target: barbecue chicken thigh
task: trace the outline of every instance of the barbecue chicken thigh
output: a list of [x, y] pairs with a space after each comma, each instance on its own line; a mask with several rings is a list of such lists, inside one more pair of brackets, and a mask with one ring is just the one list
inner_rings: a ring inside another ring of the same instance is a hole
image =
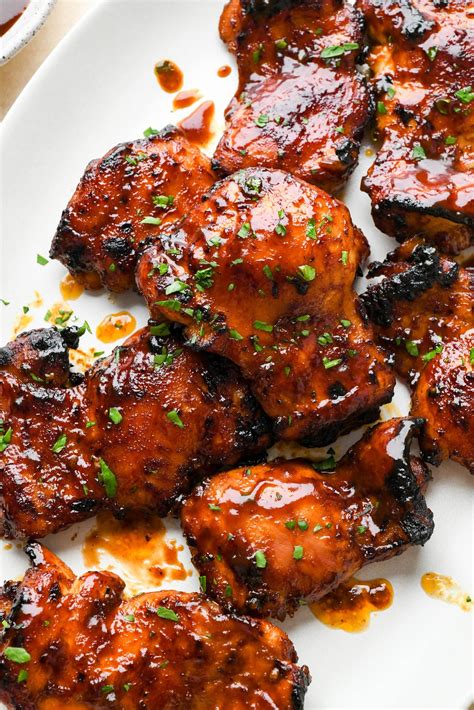
[[419, 233], [446, 252], [456, 253], [473, 241], [474, 233], [474, 18], [471, 2], [461, 0], [356, 0], [357, 7], [364, 13], [373, 47], [368, 60], [374, 76], [374, 83], [377, 93], [377, 127], [382, 143], [376, 159], [362, 185], [372, 199], [372, 213], [377, 227], [401, 241]]
[[435, 465], [447, 458], [453, 458], [474, 473], [474, 339], [474, 269], [461, 267], [450, 258], [440, 256], [434, 247], [412, 240], [390, 255], [384, 263], [374, 265], [369, 271], [369, 275], [386, 277], [371, 288], [361, 297], [374, 327], [379, 342], [393, 354], [396, 371], [403, 377], [409, 380], [413, 387], [412, 414], [427, 419], [420, 441], [425, 458]]
[[362, 17], [350, 4], [339, 0], [230, 0], [224, 9], [220, 23], [221, 37], [236, 56], [239, 72], [239, 87], [226, 112], [227, 127], [214, 155], [214, 166], [218, 172], [228, 174], [242, 168], [253, 166], [282, 169], [330, 191], [341, 188], [357, 163], [360, 144], [364, 128], [372, 112], [372, 101], [364, 78], [355, 68], [362, 49]]
[[283, 439], [301, 441], [309, 445], [323, 445], [363, 422], [376, 419], [380, 405], [391, 399], [395, 379], [372, 340], [372, 332], [363, 315], [353, 288], [356, 271], [369, 250], [365, 238], [351, 221], [347, 208], [324, 192], [281, 171], [248, 169], [219, 182], [179, 227], [160, 232], [160, 241], [146, 249], [137, 266], [137, 282], [155, 320], [166, 318], [184, 324], [186, 341], [196, 348], [220, 354], [238, 364], [265, 412], [274, 420], [275, 433]]
[[133, 286], [137, 246], [145, 239], [154, 237], [159, 225], [178, 222], [194, 205], [215, 180], [207, 157], [191, 144], [177, 128], [170, 126], [159, 132], [154, 132], [148, 138], [121, 144], [113, 148], [103, 158], [90, 162], [62, 216], [50, 250], [50, 256], [61, 261], [75, 278], [91, 289], [103, 286], [112, 291], [120, 292]]
[[[83, 382], [71, 387], [65, 387], [69, 375], [68, 344], [72, 344], [70, 331], [31, 331], [12, 344], [0, 349], [0, 509], [4, 535], [9, 536], [41, 537], [96, 514], [99, 509], [111, 509], [117, 512], [132, 509], [150, 509], [164, 515], [201, 472], [236, 464], [242, 456], [253, 456], [264, 451], [269, 442], [266, 420], [235, 367], [225, 360], [185, 349], [173, 336], [159, 337], [154, 332], [165, 332], [162, 327], [152, 327], [136, 333], [108, 357], [96, 363], [86, 374]], [[21, 346], [29, 358], [21, 363]]]
[[36, 543], [28, 546], [27, 551], [33, 563], [22, 582], [7, 582], [0, 592], [0, 613], [4, 626], [0, 647], [0, 699], [11, 709], [32, 710], [53, 708], [143, 710], [233, 710], [302, 709], [306, 690], [310, 680], [308, 668], [296, 665], [297, 657], [293, 645], [285, 633], [267, 621], [224, 615], [218, 605], [200, 595], [174, 591], [151, 592], [123, 600], [124, 582], [111, 572], [88, 572], [78, 578], [54, 555]]
[[328, 460], [322, 464], [323, 472], [317, 470], [317, 465], [302, 460], [278, 461], [237, 469], [220, 474], [200, 485], [186, 502], [182, 511], [183, 531], [194, 550], [193, 561], [206, 582], [207, 593], [221, 602], [224, 608], [261, 616], [270, 615], [280, 618], [293, 613], [302, 604], [317, 601], [369, 562], [386, 559], [398, 554], [411, 545], [426, 543], [433, 530], [432, 516], [421, 494], [430, 475], [419, 459], [409, 455], [410, 442], [420, 423], [419, 419], [392, 419], [376, 425], [336, 464]]

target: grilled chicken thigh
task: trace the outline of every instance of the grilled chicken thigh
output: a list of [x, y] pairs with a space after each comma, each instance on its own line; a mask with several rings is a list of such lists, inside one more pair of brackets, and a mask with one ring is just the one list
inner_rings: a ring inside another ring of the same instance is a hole
[[124, 583], [117, 575], [107, 572], [88, 572], [78, 578], [57, 557], [36, 543], [26, 548], [33, 564], [21, 582], [7, 582], [0, 592], [0, 613], [4, 626], [0, 647], [0, 699], [10, 708], [47, 710], [58, 707], [134, 710], [234, 710], [301, 709], [310, 679], [308, 669], [296, 665], [297, 657], [293, 645], [284, 632], [266, 621], [224, 615], [218, 605], [200, 595], [174, 591], [151, 592], [123, 600]]
[[213, 183], [214, 179], [208, 158], [189, 142], [177, 128], [170, 126], [159, 133], [155, 132], [148, 138], [121, 144], [110, 150], [104, 157], [89, 164], [75, 192], [63, 213], [51, 247], [50, 256], [61, 261], [77, 279], [87, 287], [94, 288], [102, 285], [113, 291], [123, 291], [133, 286], [137, 246], [144, 240], [155, 236], [158, 225], [178, 222]]
[[383, 142], [376, 159], [363, 183], [363, 188], [371, 195], [373, 219], [380, 229], [402, 241], [415, 234], [421, 233], [445, 252], [456, 253], [473, 241], [474, 233], [474, 18], [471, 2], [462, 0], [357, 0], [356, 5], [365, 15], [373, 45], [369, 60], [378, 97], [377, 110], [377, 129]]
[[222, 355], [238, 364], [266, 413], [274, 420], [275, 433], [285, 440], [297, 439], [309, 445], [323, 445], [335, 439], [338, 434], [377, 417], [379, 406], [391, 399], [395, 379], [375, 345], [352, 286], [356, 273], [368, 250], [365, 238], [352, 223], [346, 207], [320, 190], [281, 171], [248, 169], [217, 183], [179, 228], [161, 231], [160, 241], [146, 249], [137, 266], [137, 283], [155, 319], [166, 318], [184, 324], [186, 340], [195, 347]]
[[[72, 335], [54, 330], [32, 331], [19, 339], [29, 358], [27, 368], [15, 365], [19, 357], [19, 341], [0, 349], [0, 499], [4, 535], [40, 537], [93, 515], [100, 509], [151, 509], [165, 515], [176, 500], [202, 472], [235, 464], [243, 456], [251, 456], [264, 451], [269, 442], [266, 420], [234, 366], [213, 356], [194, 353], [184, 348], [174, 337], [153, 336], [154, 327], [138, 332], [88, 371], [82, 384], [64, 388], [69, 370], [67, 347]], [[55, 381], [49, 378], [48, 359]]]
[[410, 442], [420, 423], [413, 419], [393, 419], [373, 427], [335, 466], [328, 459], [323, 466], [325, 472], [317, 471], [317, 465], [302, 460], [278, 461], [222, 473], [200, 485], [186, 502], [182, 512], [183, 531], [194, 550], [193, 561], [206, 581], [207, 593], [221, 602], [226, 609], [263, 616], [270, 615], [283, 619], [286, 613], [293, 614], [299, 605], [316, 601], [370, 562], [391, 558], [413, 544], [425, 544], [433, 530], [432, 515], [425, 503], [422, 492], [428, 479], [428, 471], [419, 459], [409, 455]]
[[420, 441], [424, 456], [432, 463], [439, 464], [443, 459], [451, 458], [461, 463], [474, 473], [474, 269], [463, 268], [450, 258], [440, 256], [432, 246], [408, 243], [389, 256], [386, 261], [371, 268], [372, 276], [385, 276], [381, 282], [369, 288], [362, 298], [380, 343], [394, 355], [395, 368], [402, 377], [409, 379], [414, 388], [412, 402], [412, 414], [427, 419]]
[[239, 70], [239, 87], [226, 112], [227, 127], [214, 156], [214, 165], [217, 171], [228, 174], [249, 166], [280, 168], [330, 191], [336, 190], [343, 185], [357, 163], [362, 133], [372, 111], [372, 104], [365, 80], [356, 70], [355, 64], [362, 50], [362, 20], [360, 15], [348, 2], [334, 0], [230, 0], [223, 11], [220, 24], [221, 37], [236, 56]]

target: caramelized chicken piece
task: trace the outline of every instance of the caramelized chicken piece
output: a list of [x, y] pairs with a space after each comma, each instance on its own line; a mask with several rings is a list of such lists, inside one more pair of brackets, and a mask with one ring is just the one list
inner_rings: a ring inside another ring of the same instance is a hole
[[471, 3], [460, 0], [357, 0], [356, 5], [364, 12], [374, 46], [369, 61], [378, 95], [377, 129], [383, 142], [376, 159], [363, 183], [363, 188], [371, 196], [373, 218], [380, 229], [402, 241], [419, 232], [446, 252], [457, 253], [474, 239], [474, 16]]
[[133, 286], [137, 246], [141, 242], [156, 235], [158, 224], [177, 223], [213, 183], [214, 179], [208, 158], [189, 142], [177, 128], [170, 126], [148, 138], [121, 144], [110, 150], [104, 157], [89, 164], [75, 192], [63, 213], [50, 250], [50, 256], [61, 261], [77, 279], [87, 287], [94, 288], [102, 285], [113, 291], [120, 292]]
[[4, 620], [3, 638], [0, 643], [0, 699], [10, 708], [49, 710], [58, 707], [133, 710], [242, 710], [252, 707], [256, 710], [302, 708], [310, 676], [307, 668], [296, 665], [297, 657], [293, 645], [285, 633], [267, 621], [225, 616], [217, 604], [200, 595], [174, 591], [151, 592], [123, 600], [124, 583], [117, 575], [107, 572], [88, 572], [78, 578], [57, 557], [36, 543], [28, 546], [27, 551], [34, 566], [28, 570], [22, 582], [7, 582], [0, 594], [0, 613]]
[[239, 87], [226, 112], [227, 128], [214, 155], [214, 165], [217, 171], [227, 174], [248, 166], [280, 168], [332, 192], [342, 187], [356, 165], [363, 131], [372, 111], [372, 102], [364, 79], [354, 67], [362, 49], [362, 18], [354, 8], [341, 0], [230, 0], [223, 11], [220, 24], [221, 37], [236, 56], [239, 70]]
[[364, 236], [352, 223], [346, 206], [318, 189], [280, 171], [249, 169], [215, 184], [206, 198], [177, 229], [164, 230], [155, 244], [146, 249], [137, 266], [137, 283], [155, 319], [165, 317], [185, 325], [185, 337], [195, 347], [223, 355], [239, 365], [266, 413], [273, 418], [276, 435], [286, 440], [298, 439], [309, 445], [323, 445], [335, 439], [340, 433], [377, 418], [379, 406], [391, 399], [395, 379], [372, 341], [372, 332], [361, 313], [353, 288], [356, 271], [369, 250]]
[[368, 563], [393, 557], [414, 544], [424, 544], [430, 537], [433, 529], [432, 514], [426, 505], [422, 492], [429, 477], [429, 471], [418, 458], [409, 455], [410, 443], [422, 420], [408, 419], [393, 419], [373, 427], [336, 465], [329, 459], [321, 465], [324, 473], [317, 470], [317, 465], [302, 460], [278, 461], [222, 473], [199, 486], [185, 504], [182, 513], [183, 530], [190, 544], [195, 548], [193, 561], [206, 581], [207, 593], [220, 601], [225, 608], [263, 616], [270, 615], [283, 619], [287, 613], [292, 615], [300, 604], [317, 601]]
[[[37, 378], [28, 380], [24, 371], [20, 370], [21, 377], [15, 373], [14, 358], [18, 353], [18, 342], [0, 350], [0, 452], [0, 501], [4, 534], [10, 536], [41, 537], [93, 515], [101, 508], [116, 511], [148, 509], [165, 515], [179, 496], [184, 493], [201, 472], [236, 464], [241, 457], [261, 453], [269, 443], [266, 421], [234, 365], [213, 356], [194, 353], [186, 349], [175, 338], [150, 335], [155, 331], [166, 332], [162, 325], [138, 332], [87, 372], [83, 383], [68, 389]], [[31, 332], [20, 337], [20, 342], [29, 356], [32, 375], [36, 369], [32, 354], [39, 343], [58, 342], [64, 337], [62, 355], [52, 349], [38, 351], [39, 369], [47, 372], [48, 357], [53, 368], [61, 358], [64, 380], [68, 371], [67, 336], [54, 330]]]
[[444, 344], [456, 338], [474, 325], [474, 269], [460, 267], [454, 260], [439, 255], [434, 247], [416, 242], [407, 243], [389, 256], [383, 264], [373, 264], [369, 271], [369, 276], [385, 276], [382, 281], [371, 287], [362, 296], [363, 303], [374, 326], [379, 342], [394, 355], [395, 367], [400, 375], [414, 384], [424, 366], [442, 351]]
[[442, 460], [450, 458], [467, 467], [471, 474], [474, 474], [474, 331], [472, 328], [456, 339], [446, 344], [439, 356], [428, 363], [421, 373], [412, 398], [412, 414], [423, 417], [427, 420], [420, 442], [425, 458], [431, 463], [439, 465]]

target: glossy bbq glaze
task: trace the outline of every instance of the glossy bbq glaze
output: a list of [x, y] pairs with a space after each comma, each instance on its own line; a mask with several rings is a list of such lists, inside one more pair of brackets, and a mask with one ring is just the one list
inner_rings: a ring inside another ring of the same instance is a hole
[[212, 123], [215, 111], [215, 106], [213, 101], [203, 101], [190, 115], [183, 119], [177, 124], [189, 142], [196, 145], [204, 147], [207, 145], [213, 136]]
[[266, 421], [236, 369], [228, 362], [186, 349], [172, 336], [155, 336], [152, 332], [167, 333], [167, 327], [156, 326], [138, 332], [106, 358], [96, 363], [79, 383], [70, 375], [67, 345], [77, 346], [77, 339], [71, 331], [42, 330], [32, 331], [0, 351], [0, 409], [2, 453], [0, 471], [1, 522], [5, 536], [40, 537], [92, 516], [102, 508], [118, 512], [147, 509], [164, 515], [199, 475], [217, 467], [233, 465], [243, 456], [253, 456], [264, 451], [269, 442]]
[[146, 138], [116, 146], [103, 157], [90, 163], [63, 214], [51, 246], [50, 256], [61, 261], [76, 278], [88, 288], [96, 288], [101, 284], [113, 291], [122, 291], [133, 286], [138, 244], [144, 240], [154, 238], [160, 225], [179, 221], [214, 182], [209, 160], [175, 127], [169, 126], [160, 132], [150, 129], [145, 130]]
[[308, 668], [296, 666], [297, 657], [293, 646], [284, 632], [266, 621], [224, 615], [218, 606], [201, 595], [174, 591], [149, 592], [128, 600], [123, 599], [124, 582], [113, 573], [89, 572], [78, 578], [54, 555], [37, 544], [28, 545], [27, 550], [34, 566], [28, 570], [22, 582], [7, 582], [0, 593], [0, 615], [5, 623], [0, 644], [0, 699], [10, 708], [50, 710], [57, 707], [134, 710], [203, 710], [207, 708], [242, 710], [250, 707], [261, 710], [271, 707], [277, 710], [302, 710], [306, 690], [310, 680]]
[[391, 606], [393, 598], [393, 587], [386, 579], [360, 580], [351, 577], [347, 582], [343, 582], [333, 591], [323, 597], [317, 602], [310, 605], [310, 609], [319, 621], [332, 628], [339, 629], [352, 633], [364, 631], [369, 627], [371, 613], [385, 610]]
[[372, 331], [363, 318], [353, 287], [356, 272], [368, 249], [365, 238], [352, 223], [346, 206], [316, 188], [280, 171], [249, 169], [217, 183], [177, 230], [160, 231], [160, 242], [147, 247], [137, 267], [137, 283], [155, 319], [167, 318], [185, 325], [185, 338], [197, 348], [223, 355], [239, 365], [266, 413], [273, 419], [276, 435], [287, 440], [298, 439], [308, 444], [323, 445], [335, 439], [339, 433], [376, 418], [379, 406], [391, 399], [395, 379], [372, 341]]
[[295, 612], [302, 603], [314, 603], [352, 576], [366, 564], [399, 554], [410, 545], [423, 544], [430, 538], [433, 529], [432, 514], [427, 507], [422, 493], [429, 477], [428, 469], [416, 458], [409, 455], [410, 442], [420, 423], [413, 419], [393, 419], [376, 426], [335, 465], [329, 461], [323, 473], [304, 460], [280, 461], [240, 468], [215, 476], [199, 486], [187, 500], [182, 511], [183, 531], [193, 549], [193, 560], [206, 584], [207, 593], [228, 609], [262, 616], [271, 615], [281, 619]]
[[372, 212], [377, 227], [401, 241], [421, 231], [426, 238], [438, 244], [443, 251], [456, 253], [469, 244], [474, 238], [474, 93], [474, 16], [471, 4], [462, 0], [357, 0], [356, 5], [364, 13], [373, 45], [369, 60], [378, 97], [377, 128], [382, 140], [382, 146], [362, 185], [372, 199]]
[[459, 462], [474, 475], [474, 327], [446, 344], [438, 357], [427, 363], [421, 374], [413, 393], [411, 414], [423, 417], [427, 420], [420, 440], [420, 445], [427, 460], [436, 465], [449, 458]]
[[419, 240], [411, 240], [388, 256], [385, 262], [373, 264], [369, 269], [369, 277], [384, 277], [381, 281], [371, 287], [362, 295], [362, 299], [380, 344], [393, 354], [395, 367], [399, 375], [414, 384], [425, 366], [442, 352], [444, 345], [474, 326], [474, 270], [461, 267], [452, 259], [440, 255], [433, 246], [421, 244]]
[[280, 168], [330, 191], [338, 190], [345, 182], [357, 163], [360, 143], [365, 125], [372, 111], [372, 102], [364, 79], [356, 69], [356, 61], [363, 56], [362, 21], [360, 14], [342, 0], [229, 0], [222, 14], [220, 24], [221, 37], [236, 56], [239, 70], [239, 87], [226, 112], [227, 127], [214, 156], [214, 166], [219, 172], [227, 174], [249, 166]]
[[167, 60], [162, 60], [155, 65], [154, 70], [157, 80], [161, 88], [168, 93], [176, 93], [182, 88], [184, 76], [182, 71], [175, 62], [165, 59]]

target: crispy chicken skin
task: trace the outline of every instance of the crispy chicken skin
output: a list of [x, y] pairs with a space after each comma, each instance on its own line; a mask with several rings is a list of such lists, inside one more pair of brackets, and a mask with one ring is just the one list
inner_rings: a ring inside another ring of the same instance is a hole
[[[127, 600], [123, 599], [124, 582], [110, 572], [88, 572], [78, 578], [51, 552], [34, 543], [26, 548], [34, 566], [26, 572], [23, 582], [7, 582], [0, 592], [0, 613], [7, 625], [0, 643], [0, 699], [12, 710], [50, 710], [61, 707], [77, 710], [109, 708], [124, 710], [233, 710], [255, 709], [301, 710], [310, 678], [308, 668], [296, 665], [297, 657], [293, 645], [285, 633], [267, 621], [224, 615], [218, 605], [200, 595], [174, 591], [149, 592]], [[20, 663], [9, 659], [7, 649], [20, 649], [30, 659]]]
[[438, 465], [442, 460], [450, 458], [465, 466], [474, 475], [474, 329], [470, 329], [458, 338], [446, 344], [439, 356], [428, 363], [421, 373], [412, 398], [412, 414], [426, 418], [426, 423], [420, 442], [425, 458], [431, 463]]
[[433, 246], [412, 240], [388, 256], [385, 262], [372, 265], [369, 270], [369, 276], [385, 276], [383, 280], [372, 286], [362, 295], [362, 299], [380, 344], [394, 355], [395, 368], [400, 376], [414, 384], [425, 365], [438, 355], [444, 344], [454, 339], [470, 328], [474, 328], [474, 269], [460, 267], [453, 259], [440, 255]]
[[249, 169], [218, 182], [179, 228], [160, 232], [160, 241], [146, 249], [137, 266], [137, 283], [156, 321], [165, 317], [185, 325], [185, 339], [195, 347], [226, 356], [241, 368], [262, 408], [274, 421], [275, 434], [284, 439], [301, 441], [309, 445], [323, 445], [362, 422], [377, 419], [379, 406], [391, 399], [395, 378], [372, 340], [372, 331], [362, 315], [353, 287], [356, 272], [368, 249], [364, 236], [353, 226], [346, 206], [314, 187], [280, 171]]
[[373, 218], [380, 229], [402, 241], [415, 234], [423, 233], [426, 239], [435, 243], [445, 252], [457, 253], [474, 239], [474, 17], [469, 0], [358, 0], [355, 5], [364, 13], [373, 45], [369, 59], [378, 96], [377, 129], [383, 143], [375, 161], [363, 183], [363, 188], [371, 197]]
[[413, 544], [424, 544], [430, 537], [433, 529], [432, 514], [426, 505], [422, 492], [429, 476], [428, 470], [418, 458], [409, 455], [410, 443], [422, 420], [404, 418], [377, 424], [337, 463], [334, 473], [321, 473], [304, 460], [277, 461], [222, 473], [200, 485], [186, 502], [182, 511], [183, 530], [194, 551], [193, 560], [201, 575], [206, 577], [207, 593], [221, 602], [224, 608], [262, 616], [271, 615], [282, 619], [287, 614], [293, 614], [300, 605], [318, 600], [356, 572], [367, 563], [392, 557]]
[[359, 148], [364, 128], [372, 112], [372, 102], [365, 80], [355, 67], [362, 45], [362, 20], [360, 14], [348, 4], [339, 0], [230, 0], [222, 13], [220, 24], [220, 36], [236, 56], [239, 70], [239, 84], [237, 92], [226, 111], [227, 127], [215, 153], [213, 164], [218, 172], [227, 174], [251, 166], [280, 168], [330, 191], [341, 188], [357, 164]]
[[153, 238], [157, 230], [156, 224], [143, 222], [148, 216], [163, 223], [178, 222], [213, 183], [215, 179], [211, 170], [209, 159], [187, 140], [177, 128], [169, 126], [161, 132], [148, 138], [121, 144], [113, 148], [103, 157], [90, 163], [63, 214], [51, 246], [50, 256], [62, 262], [74, 276], [87, 287], [96, 288], [101, 285], [112, 291], [120, 292], [133, 287], [137, 245], [145, 239]]
[[[100, 509], [111, 509], [116, 512], [132, 509], [151, 509], [165, 515], [178, 497], [186, 491], [199, 473], [236, 464], [244, 456], [254, 456], [264, 451], [269, 442], [266, 420], [235, 367], [225, 360], [185, 349], [174, 337], [156, 337], [146, 329], [136, 333], [108, 357], [95, 364], [87, 373], [82, 383], [68, 389], [62, 385], [68, 371], [67, 343], [69, 336], [52, 329], [27, 333], [19, 338], [29, 356], [30, 373], [48, 371], [43, 350], [38, 350], [38, 370], [31, 354], [40, 342], [58, 344], [63, 337], [62, 375], [57, 385], [26, 377], [26, 370], [20, 368], [20, 377], [16, 372], [14, 358], [18, 353], [18, 341], [0, 350], [0, 417], [2, 421], [0, 465], [0, 500], [3, 531], [6, 536], [41, 537], [93, 515]], [[57, 365], [58, 351], [50, 347], [52, 368]]]

